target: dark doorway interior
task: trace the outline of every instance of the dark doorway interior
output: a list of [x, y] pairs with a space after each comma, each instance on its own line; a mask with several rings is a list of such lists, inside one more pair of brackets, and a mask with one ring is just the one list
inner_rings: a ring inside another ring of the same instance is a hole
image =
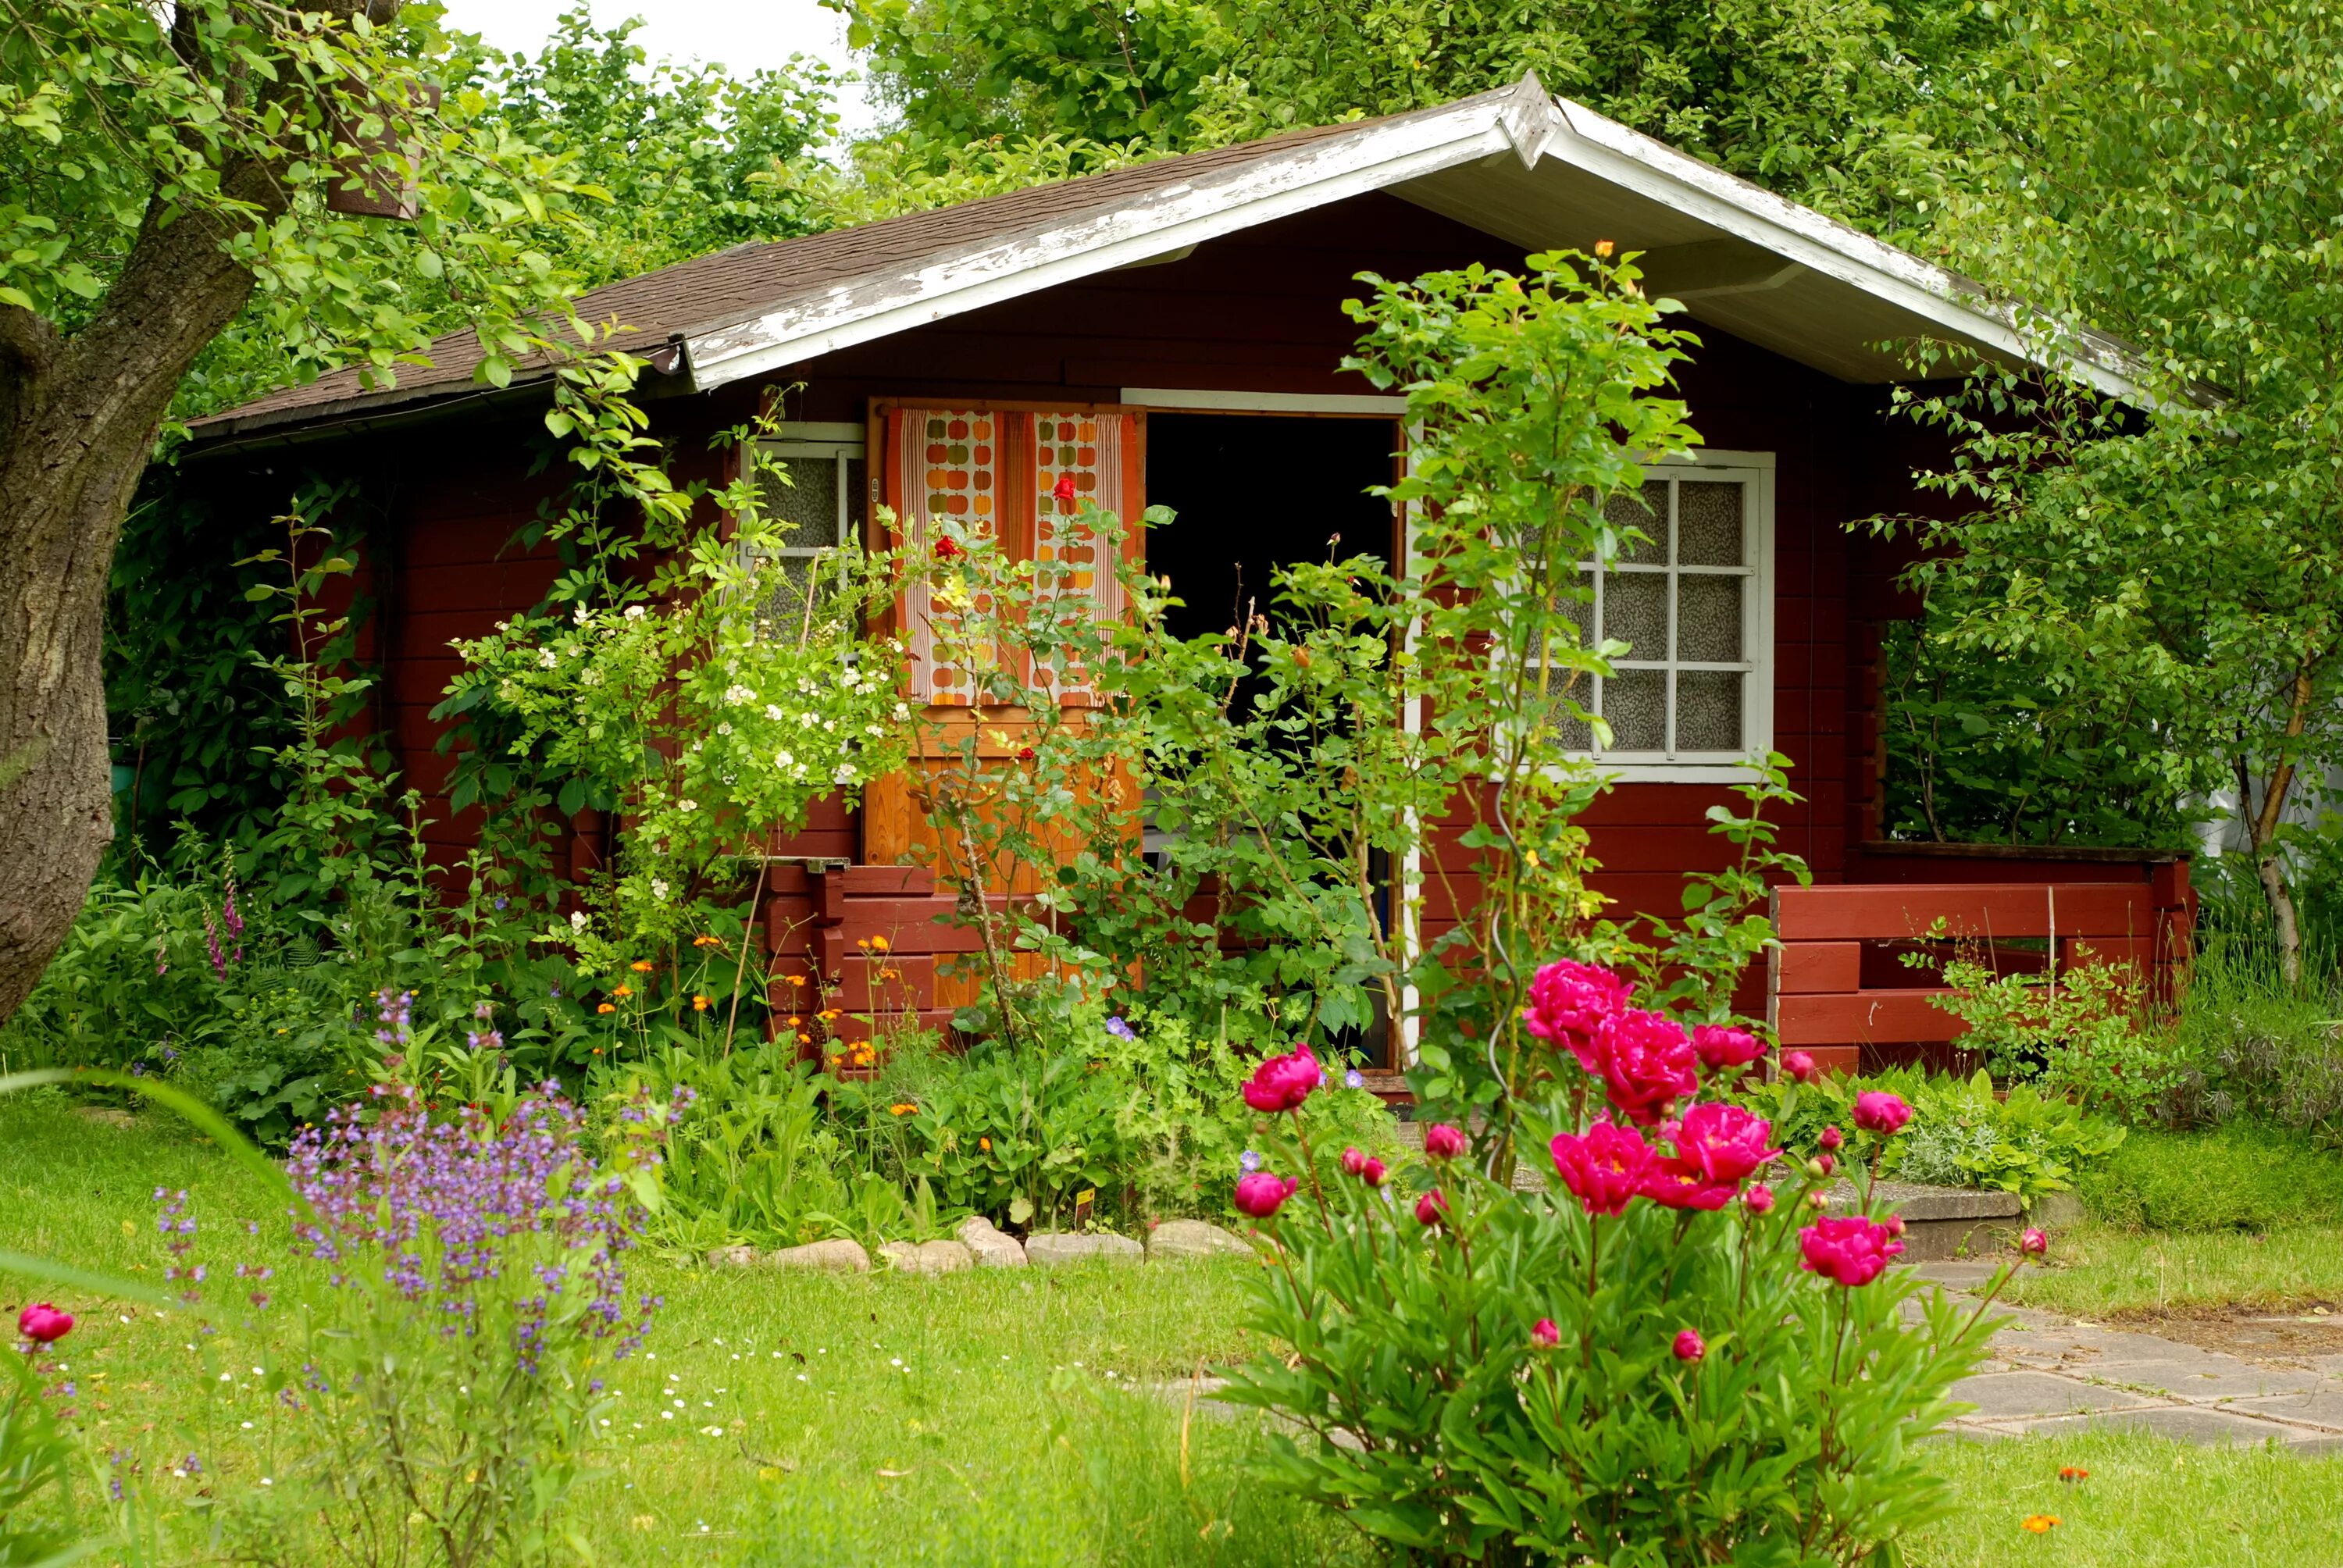
[[1397, 434], [1393, 421], [1371, 418], [1153, 413], [1148, 417], [1146, 499], [1177, 513], [1171, 527], [1148, 531], [1145, 559], [1150, 572], [1169, 578], [1186, 607], [1175, 612], [1170, 629], [1190, 638], [1238, 624], [1249, 601], [1266, 613], [1272, 601], [1271, 577], [1279, 565], [1328, 558], [1330, 537], [1341, 536], [1333, 553], [1345, 557], [1370, 552], [1390, 561], [1394, 527], [1389, 502], [1365, 493], [1367, 487], [1393, 483]]
[[[1272, 614], [1276, 568], [1293, 563], [1373, 555], [1391, 564], [1395, 531], [1391, 504], [1366, 490], [1393, 482], [1398, 434], [1395, 421], [1377, 418], [1153, 413], [1149, 416], [1145, 484], [1148, 503], [1172, 508], [1176, 520], [1146, 535], [1146, 567], [1154, 575], [1168, 577], [1184, 605], [1173, 612], [1168, 628], [1183, 638], [1229, 629], [1252, 612]], [[1346, 1030], [1332, 1044], [1365, 1067], [1389, 1067], [1392, 1062], [1389, 1020], [1379, 1016], [1366, 1030]], [[1374, 867], [1380, 915], [1387, 923], [1393, 914], [1387, 866]], [[1253, 694], [1241, 687], [1236, 701], [1243, 709]]]

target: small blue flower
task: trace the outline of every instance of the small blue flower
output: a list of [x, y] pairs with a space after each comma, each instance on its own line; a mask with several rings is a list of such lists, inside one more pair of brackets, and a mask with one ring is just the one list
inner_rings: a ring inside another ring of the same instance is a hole
[[497, 910], [501, 911], [507, 909], [508, 900], [503, 897], [498, 897], [493, 903], [493, 908]]
[[1344, 1083], [1347, 1088], [1355, 1089], [1363, 1088], [1364, 1084], [1363, 1073], [1354, 1068], [1345, 1071]]
[[1104, 1027], [1107, 1032], [1120, 1039], [1131, 1040], [1135, 1038], [1135, 1033], [1131, 1025], [1120, 1015], [1110, 1017], [1105, 1022]]
[[1242, 1151], [1240, 1161], [1241, 1169], [1247, 1173], [1258, 1171], [1262, 1164], [1262, 1156], [1256, 1151], [1249, 1149]]

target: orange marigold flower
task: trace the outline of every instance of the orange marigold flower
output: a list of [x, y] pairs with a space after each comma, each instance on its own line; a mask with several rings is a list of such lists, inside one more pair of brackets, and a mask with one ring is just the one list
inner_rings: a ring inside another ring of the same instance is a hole
[[980, 1137], [979, 1141], [980, 1151], [990, 1151], [991, 1148], [991, 1143], [989, 1137]]
[[901, 976], [900, 971], [890, 968], [881, 970], [879, 973], [879, 978], [881, 981], [900, 980]]
[[2087, 1478], [2090, 1473], [2085, 1468], [2075, 1466], [2063, 1466], [2058, 1473], [2058, 1479], [2062, 1482], [2070, 1483]]
[[890, 1113], [896, 1116], [900, 1116], [915, 1112], [918, 1109], [915, 1103], [903, 1102], [894, 1104], [890, 1107]]
[[694, 938], [692, 945], [699, 948], [719, 947], [723, 945], [721, 940], [712, 934], [704, 933]]
[[833, 1008], [824, 1010], [816, 1016], [824, 1021], [833, 1020], [842, 1015], [840, 1010]]
[[2031, 1533], [2038, 1534], [2046, 1533], [2060, 1523], [2056, 1516], [2044, 1514], [2032, 1514], [2022, 1520], [2022, 1528]]
[[868, 949], [870, 945], [870, 939], [866, 938], [864, 939], [858, 939], [856, 944], [860, 948]]
[[811, 1044], [811, 1038], [809, 1034], [801, 1032], [796, 1037], [800, 1044]]
[[784, 977], [789, 984], [799, 987], [802, 987], [809, 983], [806, 976], [799, 974], [791, 974]]
[[616, 1010], [615, 1004], [606, 1001], [598, 1004], [596, 1010], [599, 1014], [610, 1014]]
[[890, 945], [888, 939], [883, 936], [875, 936], [870, 939], [870, 945], [875, 950], [880, 952], [889, 951]]
[[623, 998], [628, 997], [634, 994], [632, 988], [626, 984], [622, 983], [614, 988], [612, 994], [617, 997]]
[[632, 970], [639, 973], [645, 973], [651, 972], [656, 966], [651, 960], [635, 960], [629, 966]]
[[706, 995], [695, 993], [692, 999], [692, 1007], [695, 1011], [706, 1011], [709, 1006], [711, 999]]
[[789, 1016], [785, 1020], [786, 1027], [794, 1029], [799, 1027], [803, 1021], [799, 1016]]

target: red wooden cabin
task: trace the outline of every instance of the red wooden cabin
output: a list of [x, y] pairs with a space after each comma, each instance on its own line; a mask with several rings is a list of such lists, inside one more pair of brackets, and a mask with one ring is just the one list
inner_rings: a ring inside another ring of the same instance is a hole
[[[1363, 271], [1397, 278], [1477, 261], [1518, 269], [1526, 251], [1607, 241], [1643, 254], [1648, 289], [1683, 301], [1704, 344], [1680, 378], [1705, 451], [1655, 472], [1650, 495], [1666, 526], [1654, 552], [1605, 578], [1602, 630], [1635, 647], [1599, 699], [1619, 743], [1603, 760], [1618, 780], [1590, 818], [1601, 890], [1627, 910], [1676, 910], [1682, 874], [1722, 855], [1703, 818], [1755, 750], [1788, 753], [1801, 794], [1781, 839], [1813, 867], [1815, 891], [1785, 890], [1774, 1009], [1784, 1038], [1852, 1066], [1857, 1047], [1942, 1039], [1946, 1028], [1864, 954], [1976, 905], [1980, 879], [2012, 910], [2052, 883], [2070, 909], [2123, 886], [2124, 910], [2066, 934], [2137, 939], [2151, 963], [2174, 958], [2186, 879], [2173, 868], [2089, 858], [1968, 859], [1879, 844], [1878, 626], [1899, 612], [1895, 557], [1845, 525], [1918, 504], [1907, 475], [1925, 447], [1886, 411], [1901, 361], [1880, 345], [1924, 336], [2005, 360], [2026, 351], [2005, 315], [1963, 280], [1544, 93], [1534, 79], [1444, 107], [1191, 155], [862, 227], [726, 251], [599, 289], [580, 308], [648, 358], [656, 432], [714, 476], [709, 437], [782, 396], [794, 487], [778, 501], [810, 549], [872, 526], [872, 502], [892, 505], [912, 527], [972, 507], [1028, 549], [1058, 548], [1037, 500], [1061, 474], [1128, 519], [1151, 502], [1176, 508], [1178, 526], [1135, 544], [1213, 629], [1282, 562], [1319, 557], [1337, 531], [1350, 548], [1405, 549], [1404, 521], [1363, 493], [1403, 460], [1400, 404], [1338, 369], [1356, 330], [1342, 310]], [[427, 714], [456, 667], [447, 643], [538, 601], [553, 564], [511, 542], [560, 476], [528, 474], [546, 393], [540, 371], [499, 392], [472, 382], [477, 346], [458, 337], [387, 391], [341, 372], [201, 422], [192, 465], [206, 484], [277, 510], [289, 474], [307, 467], [357, 479], [390, 520], [368, 562], [385, 720], [410, 780], [433, 794], [447, 776]], [[918, 832], [906, 789], [878, 787], [860, 811], [835, 809], [785, 843], [772, 914], [807, 961], [840, 970], [858, 937], [889, 936], [900, 991], [847, 1002], [939, 1013], [965, 1000], [934, 961], [961, 945], [926, 873], [904, 868]], [[604, 824], [578, 821], [570, 852], [580, 869], [606, 851]], [[953, 703], [952, 671], [918, 666], [920, 700]], [[2113, 347], [2081, 369], [2111, 391], [2128, 389]], [[440, 807], [434, 833], [453, 852], [468, 823]]]

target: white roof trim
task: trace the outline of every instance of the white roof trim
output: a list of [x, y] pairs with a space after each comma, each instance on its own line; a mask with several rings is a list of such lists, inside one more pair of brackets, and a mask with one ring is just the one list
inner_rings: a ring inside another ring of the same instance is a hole
[[705, 391], [933, 321], [1136, 262], [1486, 156], [1517, 151], [1533, 156], [1534, 127], [1555, 112], [1533, 74], [1512, 89], [1317, 140], [1201, 177], [1148, 190], [1123, 206], [1076, 216], [1056, 226], [993, 239], [903, 276], [834, 287], [819, 298], [686, 338], [695, 387]]
[[[2046, 347], [2016, 330], [2012, 314], [1954, 274], [1675, 151], [1570, 100], [1552, 98], [1531, 72], [1511, 88], [1333, 134], [1021, 232], [994, 237], [905, 272], [875, 274], [758, 317], [690, 333], [684, 343], [694, 387], [706, 391], [938, 320], [1116, 268], [1145, 264], [1231, 233], [1491, 156], [1515, 156], [1530, 169], [1549, 156], [1865, 293], [1949, 335], [2019, 360], [2040, 360]], [[2107, 394], [2141, 397], [2119, 344], [2084, 333], [2067, 367]]]

